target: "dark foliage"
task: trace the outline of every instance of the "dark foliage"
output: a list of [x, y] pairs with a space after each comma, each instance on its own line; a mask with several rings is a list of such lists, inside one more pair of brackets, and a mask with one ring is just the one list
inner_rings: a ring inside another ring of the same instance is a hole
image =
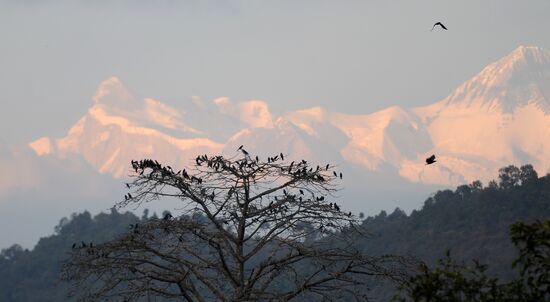
[[521, 272], [519, 277], [511, 281], [504, 282], [495, 278], [491, 278], [486, 275], [487, 266], [474, 261], [472, 266], [460, 265], [447, 254], [446, 258], [438, 261], [438, 265], [433, 270], [422, 264], [419, 273], [409, 278], [403, 285], [400, 293], [396, 296], [395, 301], [416, 301], [420, 302], [441, 301], [473, 302], [506, 301], [527, 302], [550, 301], [550, 220], [528, 224], [520, 222], [513, 224], [510, 229], [512, 241], [520, 251], [518, 259], [512, 265]]

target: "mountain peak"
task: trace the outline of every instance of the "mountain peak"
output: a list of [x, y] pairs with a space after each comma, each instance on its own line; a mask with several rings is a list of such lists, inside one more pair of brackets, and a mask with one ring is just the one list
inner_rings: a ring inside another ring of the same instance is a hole
[[499, 60], [487, 66], [478, 74], [472, 80], [480, 83], [487, 87], [514, 87], [526, 85], [528, 81], [532, 81], [544, 75], [540, 73], [550, 73], [550, 52], [541, 48], [533, 46], [520, 46], [513, 51]]
[[511, 74], [518, 75], [518, 73], [527, 72], [540, 69], [548, 69], [550, 62], [550, 52], [542, 48], [534, 46], [520, 46], [512, 52], [496, 62], [486, 67], [482, 72], [486, 71], [489, 73], [493, 73], [493, 76], [499, 78], [494, 73], [496, 72], [503, 77], [509, 76]]
[[113, 76], [106, 80], [105, 80], [98, 85], [96, 92], [92, 99], [94, 104], [101, 104], [111, 108], [130, 109], [136, 106], [136, 101], [120, 80], [117, 77]]
[[543, 63], [550, 61], [550, 52], [542, 48], [535, 46], [524, 46], [522, 45], [518, 47], [508, 55], [501, 60], [509, 60], [517, 62], [521, 61], [528, 62], [539, 63]]
[[492, 110], [511, 112], [517, 107], [532, 103], [547, 110], [550, 106], [550, 91], [548, 87], [550, 80], [550, 51], [534, 46], [520, 46], [513, 51], [499, 60], [487, 66], [475, 76], [458, 87], [450, 95], [437, 105], [437, 107], [453, 105], [462, 106], [477, 106]]

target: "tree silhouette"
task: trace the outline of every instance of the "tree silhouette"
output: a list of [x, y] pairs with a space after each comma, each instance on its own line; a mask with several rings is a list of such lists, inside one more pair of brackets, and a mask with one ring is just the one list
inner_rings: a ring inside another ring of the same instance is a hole
[[297, 298], [329, 300], [346, 297], [364, 300], [369, 277], [404, 280], [408, 259], [392, 256], [367, 256], [354, 247], [354, 242], [361, 233], [351, 212], [344, 212], [334, 200], [338, 187], [334, 183], [337, 177], [331, 166], [312, 166], [306, 160], [285, 162], [282, 154], [271, 157], [264, 161], [252, 156], [241, 147], [242, 157], [228, 158], [221, 156], [198, 155], [191, 170], [174, 171], [171, 166], [164, 166], [153, 160], [132, 161], [133, 182], [127, 186], [132, 190], [117, 206], [137, 205], [163, 198], [177, 198], [182, 201], [181, 212], [176, 218], [167, 213], [162, 217], [139, 224], [133, 224], [130, 231], [120, 238], [91, 247], [74, 249], [63, 270], [63, 278], [72, 282], [73, 288], [84, 293], [81, 300], [94, 300], [117, 297], [130, 302], [151, 295], [187, 301], [288, 301]]
[[510, 189], [513, 187], [518, 186], [521, 182], [521, 169], [513, 165], [510, 165], [499, 169], [499, 186], [504, 189]]

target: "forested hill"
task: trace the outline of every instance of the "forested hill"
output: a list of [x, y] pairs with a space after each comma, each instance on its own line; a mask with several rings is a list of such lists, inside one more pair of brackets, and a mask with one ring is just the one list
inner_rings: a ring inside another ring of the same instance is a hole
[[498, 179], [484, 186], [479, 181], [457, 187], [454, 191], [449, 190], [439, 191], [426, 200], [422, 209], [413, 211], [409, 216], [397, 208], [391, 215], [383, 212], [374, 217], [368, 217], [363, 223], [364, 228], [371, 234], [371, 239], [361, 243], [366, 252], [378, 254], [395, 254], [415, 256], [430, 264], [443, 257], [448, 249], [454, 259], [467, 260], [476, 259], [489, 266], [488, 274], [506, 279], [512, 276], [514, 271], [510, 265], [517, 256], [516, 251], [509, 237], [509, 226], [516, 221], [531, 222], [538, 219], [550, 219], [550, 175], [539, 178], [531, 165], [521, 167], [509, 166], [501, 169]]
[[107, 241], [119, 234], [128, 231], [128, 225], [135, 222], [139, 219], [131, 213], [121, 214], [113, 210], [110, 214], [102, 213], [92, 218], [90, 213], [73, 214], [70, 219], [63, 218], [55, 228], [55, 234], [41, 239], [32, 251], [24, 250], [19, 246], [15, 245], [1, 252], [0, 257], [0, 301], [71, 301], [67, 297], [68, 290], [67, 285], [59, 282], [59, 275], [62, 261], [67, 258], [73, 244]]
[[[427, 199], [422, 209], [414, 211], [409, 215], [398, 209], [389, 215], [383, 212], [374, 217], [369, 217], [363, 221], [363, 225], [371, 234], [370, 239], [358, 242], [368, 254], [394, 254], [415, 256], [429, 263], [443, 256], [448, 248], [455, 259], [477, 259], [490, 265], [489, 273], [502, 277], [512, 276], [511, 264], [516, 255], [515, 250], [509, 239], [508, 230], [509, 225], [517, 221], [530, 221], [550, 218], [550, 176], [538, 177], [532, 167], [528, 165], [520, 168], [512, 166], [501, 169], [498, 179], [484, 186], [479, 182], [461, 186], [454, 190], [439, 191]], [[16, 245], [0, 253], [0, 301], [70, 301], [66, 297], [67, 285], [57, 282], [62, 261], [68, 254], [73, 243], [101, 242], [129, 230], [129, 225], [150, 218], [146, 212], [141, 219], [130, 213], [122, 214], [114, 211], [93, 217], [87, 212], [62, 219], [57, 227], [54, 235], [41, 239], [32, 251], [24, 250]]]

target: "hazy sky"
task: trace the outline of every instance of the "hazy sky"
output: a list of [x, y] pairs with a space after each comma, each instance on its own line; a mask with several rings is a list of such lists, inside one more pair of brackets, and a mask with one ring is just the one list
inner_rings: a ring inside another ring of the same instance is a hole
[[[43, 135], [61, 136], [89, 107], [96, 85], [112, 75], [119, 77], [138, 98], [152, 97], [171, 104], [184, 106], [193, 94], [207, 99], [225, 95], [235, 100], [255, 98], [266, 100], [276, 112], [317, 105], [344, 112], [371, 112], [394, 104], [410, 107], [432, 103], [447, 95], [456, 86], [476, 73], [487, 64], [505, 55], [519, 45], [535, 45], [550, 49], [550, 1], [479, 1], [387, 1], [204, 1], [80, 1], [0, 0], [0, 140], [9, 143], [25, 143]], [[429, 32], [434, 21], [442, 21], [450, 30]]]

